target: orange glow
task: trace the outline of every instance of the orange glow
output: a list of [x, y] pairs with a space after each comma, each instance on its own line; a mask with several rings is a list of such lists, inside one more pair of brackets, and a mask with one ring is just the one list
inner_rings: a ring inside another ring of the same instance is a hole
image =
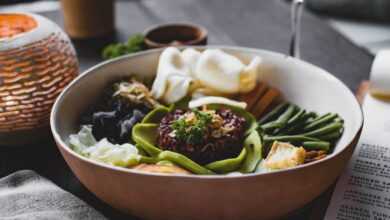
[[19, 14], [0, 14], [0, 38], [12, 37], [13, 36], [18, 34], [27, 32], [37, 27], [37, 23], [34, 18], [31, 17], [27, 15]]

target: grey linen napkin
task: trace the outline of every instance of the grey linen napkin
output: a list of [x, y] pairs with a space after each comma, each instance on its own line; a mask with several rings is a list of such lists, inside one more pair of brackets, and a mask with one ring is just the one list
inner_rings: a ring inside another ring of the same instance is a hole
[[40, 176], [35, 172], [27, 170], [22, 170], [0, 179], [0, 220], [37, 220], [46, 219], [54, 220], [58, 219], [65, 220], [77, 220], [81, 219], [86, 220], [102, 220], [106, 218], [95, 210], [79, 199], [71, 194], [63, 190], [50, 181]]

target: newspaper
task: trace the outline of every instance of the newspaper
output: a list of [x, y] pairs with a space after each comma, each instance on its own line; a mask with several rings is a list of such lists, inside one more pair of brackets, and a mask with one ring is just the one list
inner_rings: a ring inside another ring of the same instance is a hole
[[365, 98], [363, 108], [365, 119], [365, 123], [360, 140], [346, 169], [340, 178], [337, 184], [325, 216], [325, 220], [364, 220], [368, 219], [379, 220], [390, 220], [390, 101], [386, 101], [375, 98], [369, 94]]

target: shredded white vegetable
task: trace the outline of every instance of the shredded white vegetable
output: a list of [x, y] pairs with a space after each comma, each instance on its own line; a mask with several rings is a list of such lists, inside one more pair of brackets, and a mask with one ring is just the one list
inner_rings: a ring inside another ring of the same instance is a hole
[[140, 157], [138, 153], [138, 149], [134, 145], [127, 143], [120, 145], [111, 143], [105, 138], [104, 138], [97, 142], [93, 135], [91, 127], [84, 125], [78, 133], [70, 135], [69, 139], [69, 143], [72, 149], [79, 154], [93, 160], [112, 165], [116, 166], [127, 167], [138, 164]]
[[204, 105], [213, 104], [223, 104], [227, 105], [241, 108], [245, 109], [247, 105], [248, 104], [244, 102], [240, 102], [226, 98], [222, 97], [214, 96], [207, 96], [205, 97], [201, 97], [197, 99], [193, 100], [189, 102], [189, 108], [195, 108], [200, 107]]

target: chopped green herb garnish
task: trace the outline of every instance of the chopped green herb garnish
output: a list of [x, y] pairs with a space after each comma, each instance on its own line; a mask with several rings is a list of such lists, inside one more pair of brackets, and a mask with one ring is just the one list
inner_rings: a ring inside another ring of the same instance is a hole
[[187, 120], [185, 116], [179, 119], [172, 123], [172, 127], [176, 138], [189, 144], [200, 144], [203, 139], [203, 136], [207, 130], [207, 127], [210, 122], [211, 124], [212, 116], [210, 113], [200, 111], [196, 109], [193, 109], [192, 111], [196, 117], [192, 120]]

